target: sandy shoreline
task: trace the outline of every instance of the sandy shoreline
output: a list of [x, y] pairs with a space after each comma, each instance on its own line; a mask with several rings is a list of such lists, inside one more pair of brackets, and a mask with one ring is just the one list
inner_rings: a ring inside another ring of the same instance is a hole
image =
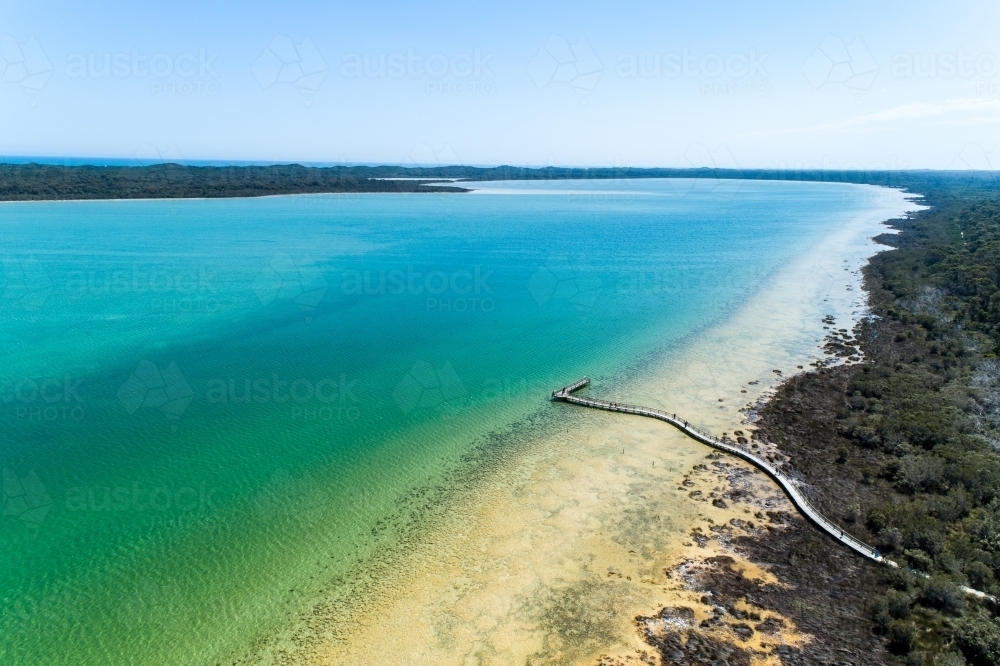
[[[734, 554], [716, 528], [736, 520], [754, 520], [754, 508], [793, 511], [776, 486], [743, 462], [708, 457], [713, 453], [668, 426], [653, 421], [554, 405], [554, 409], [573, 410], [558, 433], [505, 461], [506, 472], [484, 482], [473, 503], [456, 508], [449, 520], [395, 566], [377, 595], [346, 623], [328, 627], [324, 612], [265, 661], [287, 663], [347, 664], [492, 664], [659, 663], [636, 624], [636, 617], [653, 617], [664, 607], [681, 605], [693, 610], [695, 623], [712, 616], [712, 603], [690, 587], [684, 572], [713, 556], [728, 555], [745, 576], [766, 578], [771, 574]], [[823, 357], [824, 317], [833, 315], [837, 328], [849, 329], [865, 312], [859, 269], [879, 248], [870, 238], [887, 230], [882, 222], [917, 207], [895, 191], [881, 190], [881, 205], [843, 225], [793, 262], [727, 320], [689, 341], [680, 357], [664, 358], [619, 392], [595, 382], [593, 395], [663, 408], [717, 434], [746, 428], [747, 407], [766, 397], [785, 378]], [[739, 643], [760, 655], [759, 663], [775, 663], [769, 653], [776, 644], [794, 645], [810, 639], [785, 618], [781, 633]], [[735, 483], [754, 499], [751, 504], [712, 503]], [[718, 640], [736, 643], [740, 638], [722, 623], [711, 630]]]

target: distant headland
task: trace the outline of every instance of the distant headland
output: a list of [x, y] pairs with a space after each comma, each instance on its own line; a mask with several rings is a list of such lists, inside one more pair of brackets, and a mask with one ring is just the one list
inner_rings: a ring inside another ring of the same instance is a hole
[[990, 172], [786, 169], [754, 169], [597, 167], [593, 168], [496, 166], [492, 167], [452, 166], [425, 167], [385, 166], [349, 166], [315, 167], [298, 165], [200, 166], [172, 163], [127, 166], [113, 165], [62, 165], [31, 163], [1, 163], [0, 168], [0, 201], [189, 198], [227, 198], [298, 194], [343, 193], [461, 193], [471, 191], [455, 182], [522, 180], [676, 178], [774, 180], [853, 183], [905, 188], [966, 181], [975, 187], [991, 185], [994, 174]]

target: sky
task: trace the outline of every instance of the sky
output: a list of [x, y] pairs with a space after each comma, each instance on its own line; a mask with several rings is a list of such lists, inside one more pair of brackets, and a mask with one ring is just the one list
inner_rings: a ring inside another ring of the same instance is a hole
[[253, 1], [91, 2], [0, 0], [0, 155], [119, 159], [143, 163], [192, 160], [335, 163], [710, 167], [828, 169], [1000, 168], [1000, 0], [901, 2], [669, 2], [383, 2]]

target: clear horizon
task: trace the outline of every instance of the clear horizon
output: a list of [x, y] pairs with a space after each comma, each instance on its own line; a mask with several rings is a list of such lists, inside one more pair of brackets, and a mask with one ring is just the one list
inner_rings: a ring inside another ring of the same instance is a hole
[[1000, 165], [1000, 48], [994, 35], [1000, 12], [996, 2], [966, 0], [954, 3], [840, 3], [833, 8], [774, 1], [750, 6], [730, 2], [692, 7], [670, 4], [517, 4], [471, 10], [456, 3], [355, 5], [190, 3], [141, 7], [113, 1], [93, 4], [0, 2], [0, 97], [6, 120], [0, 132], [0, 155], [66, 159], [112, 159], [148, 162], [190, 161], [342, 164], [693, 167], [731, 167], [743, 169], [997, 169]]
[[[534, 169], [553, 168], [602, 169], [615, 168], [608, 165], [572, 165], [550, 164], [546, 165], [495, 163], [486, 164], [448, 163], [437, 164], [394, 162], [330, 162], [301, 160], [297, 161], [234, 160], [214, 159], [147, 160], [134, 156], [90, 156], [74, 157], [54, 155], [0, 155], [0, 164], [27, 164], [32, 163], [50, 166], [151, 166], [157, 164], [177, 164], [183, 166], [284, 166], [293, 165], [318, 168], [335, 167], [392, 167], [411, 168], [462, 167], [487, 169], [504, 167]], [[772, 168], [741, 168], [737, 166], [702, 166], [694, 167], [650, 166], [632, 166], [620, 168], [641, 169], [733, 169], [746, 173], [769, 171], [786, 172], [819, 171], [868, 173], [882, 171], [914, 172], [921, 171], [947, 171], [992, 173], [996, 168], [970, 168], [964, 165], [955, 165], [944, 168], [880, 168], [877, 164], [872, 170], [859, 167], [827, 168], [805, 164], [799, 166], [791, 165]]]

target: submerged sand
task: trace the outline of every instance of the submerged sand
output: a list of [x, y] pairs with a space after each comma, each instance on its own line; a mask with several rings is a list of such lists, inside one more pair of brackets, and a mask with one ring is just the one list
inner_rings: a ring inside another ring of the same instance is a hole
[[[665, 630], [656, 623], [697, 623], [713, 614], [712, 601], [691, 586], [687, 573], [713, 556], [727, 554], [744, 576], [774, 581], [769, 572], [734, 553], [716, 528], [735, 519], [752, 520], [755, 508], [794, 511], [775, 485], [741, 461], [726, 460], [728, 473], [710, 457], [711, 451], [661, 422], [558, 404], [551, 408], [567, 410], [564, 429], [506, 461], [503, 472], [486, 480], [475, 501], [455, 508], [452, 517], [399, 561], [364, 607], [334, 626], [324, 626], [324, 613], [317, 611], [306, 648], [273, 660], [330, 664], [408, 664], [447, 665], [660, 663], [641, 632]], [[823, 357], [824, 317], [833, 316], [837, 328], [849, 328], [866, 313], [859, 272], [866, 259], [880, 248], [870, 238], [887, 230], [881, 222], [916, 207], [892, 191], [879, 208], [845, 223], [775, 276], [768, 285], [727, 320], [694, 337], [675, 355], [661, 360], [616, 392], [596, 381], [591, 394], [667, 409], [716, 434], [749, 429], [747, 407], [765, 399], [778, 383]], [[755, 650], [758, 663], [779, 663], [770, 653], [776, 644], [796, 645], [811, 640], [785, 618], [782, 632], [743, 640], [725, 622], [712, 625], [713, 637]], [[741, 484], [753, 501], [718, 507], [711, 502], [734, 484]], [[692, 609], [693, 619], [636, 621], [677, 606]]]

